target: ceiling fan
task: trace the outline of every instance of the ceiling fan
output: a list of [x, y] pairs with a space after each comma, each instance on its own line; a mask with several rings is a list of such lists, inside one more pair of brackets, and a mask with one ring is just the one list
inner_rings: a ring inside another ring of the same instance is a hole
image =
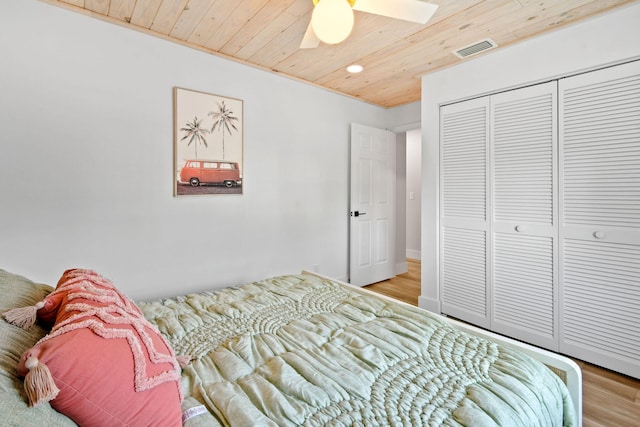
[[419, 0], [313, 0], [314, 8], [311, 20], [301, 44], [300, 48], [313, 48], [318, 47], [321, 41], [330, 44], [336, 44], [345, 40], [349, 35], [353, 27], [354, 17], [353, 10], [365, 12], [423, 24], [429, 20], [437, 9], [438, 5]]

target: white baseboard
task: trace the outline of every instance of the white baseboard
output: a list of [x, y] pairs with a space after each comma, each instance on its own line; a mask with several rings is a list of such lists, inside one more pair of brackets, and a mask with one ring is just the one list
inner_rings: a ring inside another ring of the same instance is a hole
[[431, 312], [438, 313], [436, 314], [441, 314], [440, 300], [435, 300], [421, 296], [419, 296], [418, 301], [418, 305], [419, 307]]

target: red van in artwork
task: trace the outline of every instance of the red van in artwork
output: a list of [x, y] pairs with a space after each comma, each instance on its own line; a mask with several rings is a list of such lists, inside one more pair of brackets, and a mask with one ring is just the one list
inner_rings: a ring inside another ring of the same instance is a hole
[[195, 187], [205, 184], [222, 184], [227, 187], [231, 187], [241, 185], [240, 172], [238, 163], [233, 161], [217, 160], [186, 160], [185, 164], [180, 171], [180, 181]]

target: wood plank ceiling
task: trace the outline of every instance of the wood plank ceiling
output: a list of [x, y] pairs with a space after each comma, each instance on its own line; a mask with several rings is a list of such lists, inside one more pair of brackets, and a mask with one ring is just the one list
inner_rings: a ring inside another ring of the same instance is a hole
[[[392, 107], [421, 100], [421, 76], [463, 61], [451, 52], [489, 37], [501, 48], [635, 1], [633, 0], [429, 0], [440, 6], [432, 19], [423, 25], [355, 11], [355, 24], [350, 38], [338, 45], [322, 45], [314, 49], [298, 49], [314, 9], [312, 0], [42, 0], [67, 8], [256, 67], [316, 85], [384, 107]], [[345, 67], [356, 63], [362, 65], [364, 72], [350, 75]]]

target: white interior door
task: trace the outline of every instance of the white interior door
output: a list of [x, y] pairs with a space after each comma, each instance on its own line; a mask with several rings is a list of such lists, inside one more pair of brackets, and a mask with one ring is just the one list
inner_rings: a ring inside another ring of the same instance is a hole
[[562, 261], [560, 265], [560, 320], [561, 324], [560, 351], [640, 379], [640, 231], [640, 60], [560, 80], [559, 156], [560, 226], [559, 244]]
[[491, 237], [491, 330], [555, 351], [558, 349], [558, 286], [557, 155], [557, 86], [556, 81], [491, 95], [490, 162], [492, 194]]
[[395, 187], [396, 183], [395, 160], [395, 134], [389, 131], [353, 123], [351, 127], [351, 160], [350, 227], [350, 283], [359, 286], [363, 286], [393, 277], [395, 265]]
[[441, 125], [440, 172], [440, 287], [442, 294], [441, 312], [485, 328], [490, 328], [490, 252], [487, 247], [490, 234], [488, 211], [490, 202], [487, 176], [489, 144], [489, 97], [483, 97], [441, 107], [440, 114]]

